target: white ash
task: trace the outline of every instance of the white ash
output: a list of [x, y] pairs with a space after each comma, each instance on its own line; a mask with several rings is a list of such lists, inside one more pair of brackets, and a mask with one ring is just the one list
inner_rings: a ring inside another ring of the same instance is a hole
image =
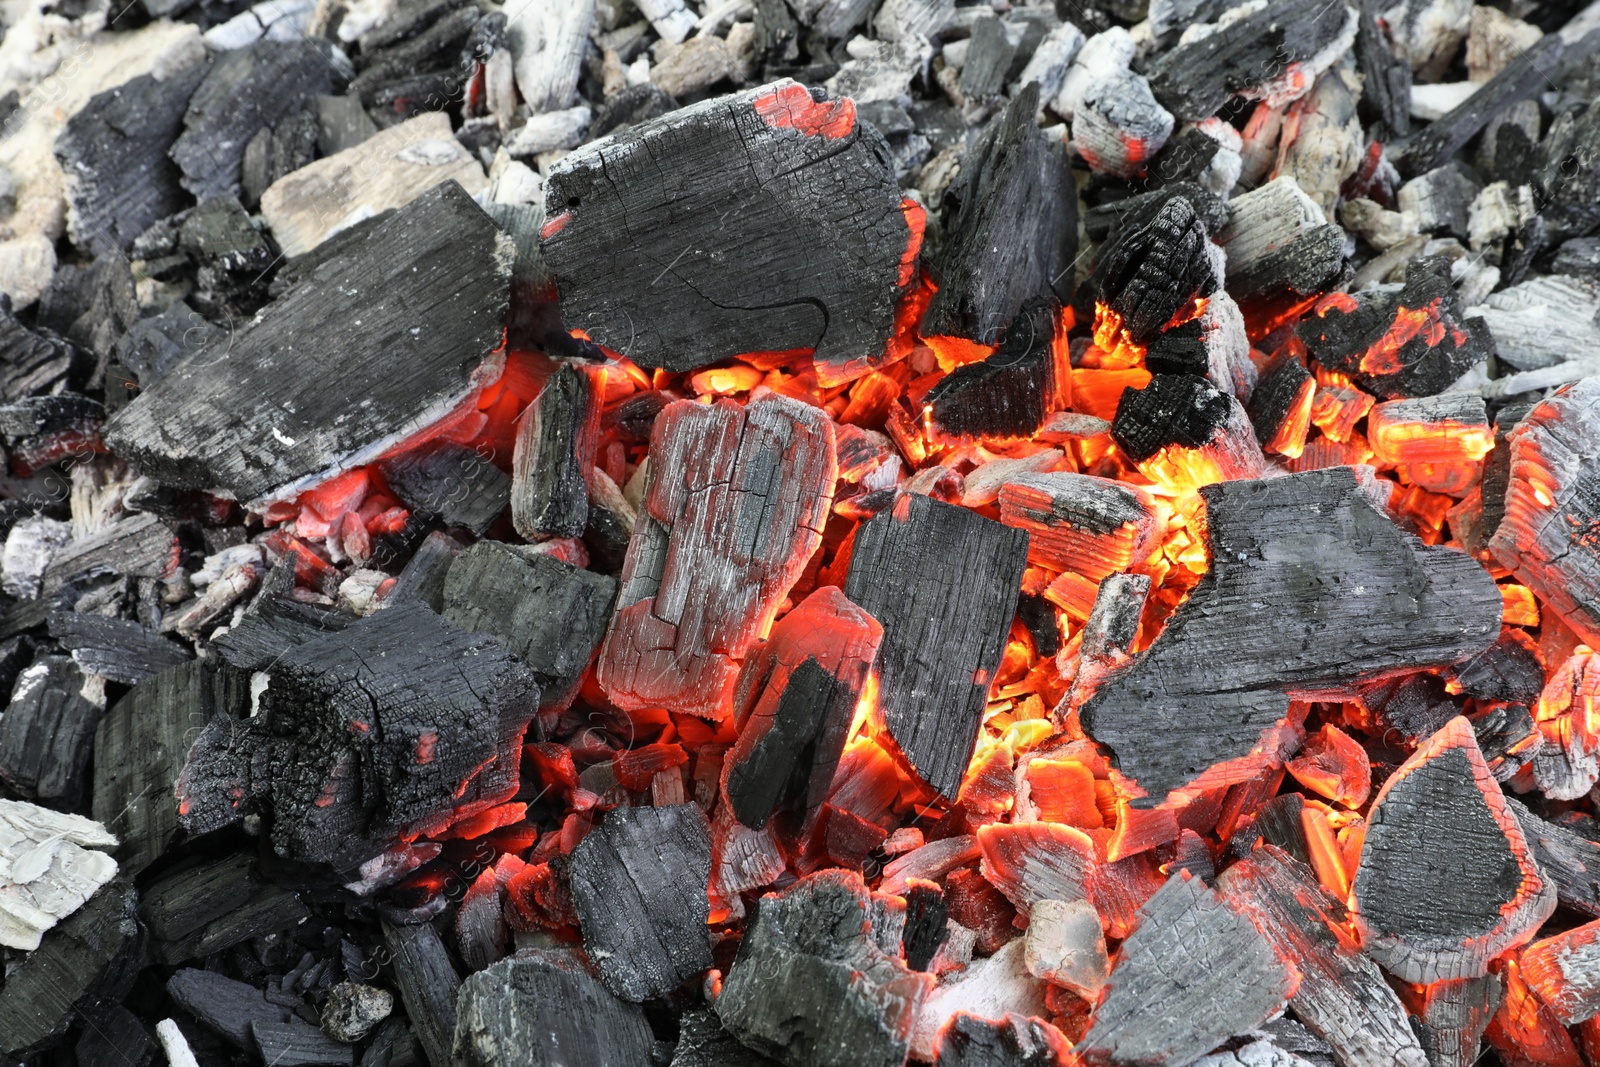
[[77, 910], [102, 886], [116, 876], [117, 862], [100, 849], [115, 848], [119, 840], [96, 821], [18, 801], [0, 799], [0, 945], [25, 950], [38, 948], [43, 933]]

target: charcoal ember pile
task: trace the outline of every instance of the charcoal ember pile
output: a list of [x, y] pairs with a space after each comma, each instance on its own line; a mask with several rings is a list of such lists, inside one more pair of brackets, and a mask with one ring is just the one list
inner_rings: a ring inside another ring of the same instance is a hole
[[1474, 1067], [1600, 1067], [1600, 7], [1555, 0], [1058, 0], [73, 0], [10, 0], [0, 24], [0, 1067]]

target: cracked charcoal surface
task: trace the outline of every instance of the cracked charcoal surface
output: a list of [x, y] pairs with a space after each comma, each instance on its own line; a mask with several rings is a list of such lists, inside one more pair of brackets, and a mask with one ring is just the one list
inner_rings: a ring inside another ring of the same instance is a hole
[[1141, 345], [1151, 340], [1193, 299], [1210, 295], [1221, 284], [1205, 251], [1209, 243], [1206, 226], [1186, 197], [1173, 195], [1141, 227], [1121, 234], [1102, 253], [1091, 279], [1099, 300], [1119, 316], [1130, 340]]

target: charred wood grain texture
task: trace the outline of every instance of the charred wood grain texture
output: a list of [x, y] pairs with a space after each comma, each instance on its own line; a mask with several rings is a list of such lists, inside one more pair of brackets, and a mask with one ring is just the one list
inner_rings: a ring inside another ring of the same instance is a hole
[[53, 612], [49, 620], [49, 631], [70, 653], [74, 662], [87, 674], [99, 675], [125, 685], [136, 684], [192, 658], [190, 650], [164, 637], [160, 633], [134, 621], [74, 612]]
[[397, 925], [384, 923], [384, 939], [391, 955], [396, 984], [414, 1032], [431, 1067], [451, 1067], [461, 980], [435, 927], [429, 924]]
[[1405, 137], [1410, 131], [1410, 105], [1412, 74], [1409, 64], [1395, 56], [1378, 21], [1379, 14], [1385, 10], [1378, 0], [1358, 0], [1357, 6], [1359, 19], [1354, 52], [1358, 68], [1363, 76], [1362, 99], [1378, 115], [1388, 135], [1385, 140]]
[[1051, 1067], [1071, 1061], [1071, 1045], [1062, 1032], [1046, 1020], [1007, 1012], [1003, 1020], [994, 1020], [964, 1011], [957, 1013], [940, 1032], [935, 1067]]
[[929, 391], [923, 403], [931, 408], [932, 425], [940, 434], [957, 437], [997, 438], [1028, 437], [1037, 431], [1056, 402], [1056, 333], [1059, 316], [1058, 306], [1052, 298], [1029, 301], [1009, 323], [998, 350], [982, 361], [958, 367]]
[[1135, 462], [1147, 460], [1168, 446], [1190, 449], [1206, 448], [1215, 438], [1225, 434], [1233, 415], [1234, 401], [1203, 377], [1184, 374], [1158, 374], [1142, 389], [1126, 388], [1119, 400], [1111, 428], [1112, 439]]
[[1032, 563], [1059, 571], [1073, 571], [1095, 582], [1144, 561], [1154, 547], [1157, 533], [1154, 498], [1140, 486], [1067, 471], [1024, 475], [1002, 486], [998, 497], [1002, 523], [1029, 532], [1028, 557]]
[[490, 456], [461, 445], [446, 442], [425, 445], [384, 461], [379, 466], [388, 487], [415, 513], [437, 516], [445, 525], [462, 527], [481, 537], [504, 511], [511, 499], [512, 479], [493, 463]]
[[1505, 980], [1501, 975], [1492, 973], [1482, 977], [1457, 980], [1442, 980], [1423, 987], [1412, 1010], [1416, 1032], [1430, 1063], [1438, 1067], [1472, 1067], [1480, 1061], [1479, 1051], [1482, 1035], [1499, 1008], [1505, 994]]
[[[650, 1062], [653, 1038], [642, 1009], [617, 998], [565, 952], [545, 950], [506, 959], [470, 976], [461, 986], [455, 1024], [455, 1063], [470, 1067], [597, 1067]], [[719, 1067], [727, 1061], [714, 1060]]]
[[1222, 251], [1210, 242], [1207, 226], [1187, 197], [1175, 195], [1161, 203], [1135, 227], [1131, 219], [1124, 221], [1122, 231], [1104, 245], [1090, 281], [1096, 300], [1117, 316], [1120, 327], [1134, 344], [1146, 345], [1196, 298], [1208, 296], [1221, 286], [1223, 267]]
[[1540, 818], [1514, 797], [1505, 797], [1507, 806], [1516, 817], [1528, 847], [1540, 871], [1555, 887], [1559, 903], [1585, 915], [1600, 917], [1600, 845], [1566, 826]]
[[515, 444], [511, 495], [512, 521], [518, 533], [529, 540], [582, 536], [588, 522], [589, 504], [584, 475], [592, 465], [600, 411], [591, 379], [569, 362], [552, 377], [519, 422]]
[[8, 705], [0, 716], [0, 779], [18, 796], [75, 809], [82, 794], [95, 732], [104, 708], [82, 694], [87, 680], [70, 658], [56, 656], [44, 656], [22, 672], [17, 679]]

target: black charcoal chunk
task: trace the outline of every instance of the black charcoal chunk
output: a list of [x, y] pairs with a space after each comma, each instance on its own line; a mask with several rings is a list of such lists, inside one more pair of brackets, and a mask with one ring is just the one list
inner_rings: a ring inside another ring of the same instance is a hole
[[58, 267], [39, 305], [36, 325], [53, 331], [96, 357], [86, 382], [91, 388], [100, 385], [106, 363], [120, 337], [140, 316], [128, 258], [116, 249], [102, 253], [86, 266], [64, 264]]
[[359, 145], [379, 131], [358, 98], [346, 95], [336, 96], [317, 96], [313, 104], [317, 120], [317, 151], [319, 156], [330, 156]]
[[413, 511], [437, 516], [447, 525], [461, 527], [481, 536], [505, 510], [510, 499], [511, 478], [480, 451], [462, 445], [445, 442], [415, 449], [381, 463], [380, 469], [390, 489]]
[[927, 971], [940, 946], [949, 937], [948, 910], [941, 887], [937, 883], [914, 879], [905, 894], [906, 915], [902, 938], [902, 949], [907, 966], [914, 971]]
[[[182, 301], [178, 301], [155, 315], [144, 318], [129, 328], [114, 348], [115, 361], [130, 374], [138, 388], [147, 388], [155, 384], [168, 371], [193, 353], [208, 352], [215, 358], [224, 352], [230, 335], [227, 330], [214, 325]], [[195, 358], [209, 358], [198, 354]]]
[[447, 577], [453, 562], [463, 550], [461, 543], [443, 532], [434, 531], [427, 534], [405, 565], [385, 600], [392, 605], [414, 601], [444, 614], [444, 593]]
[[99, 1003], [86, 1010], [80, 1037], [74, 1051], [78, 1067], [147, 1067], [155, 1058], [157, 1043], [150, 1030], [136, 1015], [119, 1003]]
[[1377, 21], [1384, 9], [1379, 0], [1361, 0], [1357, 5], [1359, 18], [1355, 48], [1356, 63], [1363, 77], [1362, 100], [1378, 115], [1388, 135], [1385, 141], [1406, 136], [1410, 131], [1410, 103], [1412, 75], [1409, 63], [1395, 56], [1384, 31]]
[[1174, 374], [1204, 377], [1208, 375], [1210, 358], [1203, 336], [1203, 325], [1200, 319], [1193, 319], [1163, 331], [1150, 341], [1146, 350], [1144, 365], [1154, 375], [1167, 375]]
[[1244, 268], [1228, 272], [1227, 289], [1237, 302], [1263, 321], [1270, 321], [1318, 296], [1343, 287], [1352, 275], [1344, 253], [1345, 234], [1340, 226], [1329, 224], [1308, 229], [1272, 251], [1257, 258]]
[[1517, 798], [1507, 796], [1505, 805], [1517, 819], [1525, 841], [1539, 870], [1555, 887], [1559, 903], [1585, 915], [1600, 918], [1600, 844], [1565, 825], [1540, 818]]
[[1481, 653], [1451, 667], [1447, 673], [1461, 693], [1485, 701], [1504, 701], [1530, 707], [1537, 703], [1545, 682], [1544, 670], [1537, 653], [1518, 637], [1522, 632], [1508, 627], [1496, 642]]
[[193, 968], [177, 970], [166, 982], [165, 989], [172, 1001], [206, 1027], [240, 1049], [250, 1048], [250, 1028], [257, 1022], [285, 1024], [295, 1017], [291, 1008], [269, 1000], [261, 989], [214, 972]]
[[1136, 462], [1148, 459], [1167, 446], [1174, 445], [1185, 448], [1203, 448], [1228, 422], [1234, 410], [1229, 398], [1203, 377], [1181, 374], [1158, 374], [1142, 389], [1126, 388], [1120, 398], [1111, 428], [1112, 439], [1127, 456]]
[[9, 296], [0, 300], [0, 400], [12, 402], [31, 396], [40, 396], [57, 392], [66, 386], [79, 361], [77, 351], [71, 343], [48, 329], [31, 329], [19, 322], [12, 310]]
[[134, 685], [193, 658], [191, 650], [136, 622], [104, 616], [59, 611], [51, 614], [49, 622], [50, 633], [70, 652], [73, 660], [85, 673], [99, 675], [124, 685]]
[[1315, 387], [1314, 379], [1299, 360], [1294, 358], [1282, 358], [1262, 375], [1252, 393], [1246, 408], [1258, 441], [1265, 449], [1279, 442], [1279, 433], [1297, 412], [1309, 413], [1309, 409], [1301, 409], [1302, 398], [1308, 398]]
[[529, 540], [580, 537], [587, 526], [589, 505], [585, 477], [592, 462], [599, 407], [591, 379], [572, 364], [565, 364], [548, 382], [519, 422], [515, 444], [511, 490], [512, 521], [518, 533]]
[[21, 797], [74, 808], [82, 795], [95, 732], [104, 709], [83, 694], [86, 678], [71, 659], [45, 655], [18, 676], [8, 705], [0, 716], [0, 781]]
[[395, 925], [384, 923], [384, 932], [399, 993], [418, 1040], [431, 1067], [452, 1067], [451, 1055], [461, 981], [435, 928], [431, 924]]
[[725, 1030], [713, 1012], [705, 1008], [696, 1008], [685, 1012], [679, 1021], [679, 1038], [669, 1067], [776, 1067], [777, 1062], [743, 1045]]
[[302, 1019], [296, 1017], [286, 1023], [264, 1020], [253, 1021], [250, 1028], [253, 1044], [264, 1062], [279, 1067], [333, 1067], [352, 1064], [355, 1049], [349, 1044], [336, 1041]]
[[[972, 102], [983, 102], [998, 96], [1003, 88], [1007, 73], [1018, 50], [1017, 45], [1012, 43], [1000, 18], [990, 15], [978, 19], [973, 23], [965, 63], [960, 73], [959, 83], [962, 95]], [[1036, 98], [1030, 107], [1037, 112], [1038, 103]]]
[[1208, 296], [1220, 286], [1221, 257], [1210, 243], [1207, 228], [1186, 196], [1175, 196], [1165, 201], [1146, 222], [1134, 229], [1126, 226], [1116, 240], [1105, 245], [1090, 280], [1098, 301], [1118, 317], [1120, 327], [1132, 343], [1145, 345], [1197, 298]]
[[[352, 615], [292, 600], [286, 593], [265, 589], [239, 623], [217, 638], [213, 645], [227, 663], [240, 670], [255, 671], [267, 669], [289, 651], [308, 642], [345, 629], [357, 621]], [[281, 564], [269, 575], [268, 582], [279, 580], [292, 581], [293, 568]]]
[[1032, 436], [1056, 402], [1055, 347], [1059, 310], [1053, 299], [1035, 299], [1026, 304], [1008, 327], [999, 349], [985, 360], [959, 367], [928, 391], [923, 403], [931, 408], [932, 423], [940, 433], [956, 436], [1001, 438]]
[[564, 952], [538, 950], [498, 962], [468, 978], [461, 988], [455, 1024], [455, 1063], [467, 1067], [620, 1067], [650, 1063], [653, 1037], [642, 1008], [618, 998]]
[[940, 1032], [934, 1067], [1052, 1067], [1070, 1060], [1071, 1044], [1060, 1030], [1043, 1019], [1007, 1013], [1003, 1020], [994, 1020], [963, 1011], [956, 1013]]

